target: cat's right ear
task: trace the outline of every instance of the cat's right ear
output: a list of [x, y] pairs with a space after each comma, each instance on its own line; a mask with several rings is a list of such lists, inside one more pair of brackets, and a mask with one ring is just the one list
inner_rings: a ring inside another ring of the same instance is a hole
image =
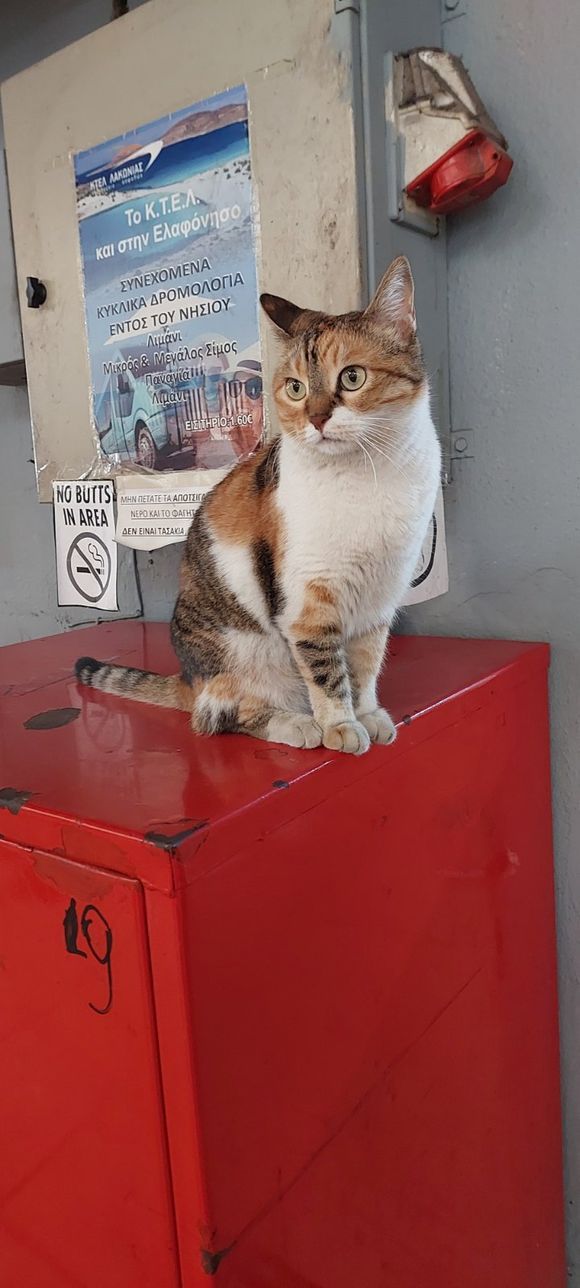
[[267, 293], [260, 296], [260, 302], [263, 309], [279, 330], [289, 336], [294, 335], [295, 325], [305, 311], [284, 298]]

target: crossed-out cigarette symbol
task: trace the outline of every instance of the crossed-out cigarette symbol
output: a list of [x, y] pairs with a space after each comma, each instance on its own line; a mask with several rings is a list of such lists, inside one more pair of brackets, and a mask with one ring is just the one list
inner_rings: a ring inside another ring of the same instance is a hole
[[112, 563], [109, 551], [102, 539], [95, 534], [86, 532], [76, 535], [70, 547], [67, 558], [67, 570], [71, 583], [80, 595], [89, 603], [97, 603], [104, 595], [110, 580]]

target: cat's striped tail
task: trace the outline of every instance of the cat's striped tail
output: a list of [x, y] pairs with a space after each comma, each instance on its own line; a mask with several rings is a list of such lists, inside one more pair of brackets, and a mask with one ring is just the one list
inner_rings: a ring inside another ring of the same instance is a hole
[[194, 690], [180, 675], [164, 676], [130, 667], [125, 667], [98, 661], [89, 657], [81, 657], [75, 664], [76, 677], [82, 685], [137, 701], [181, 710], [192, 711], [195, 695]]

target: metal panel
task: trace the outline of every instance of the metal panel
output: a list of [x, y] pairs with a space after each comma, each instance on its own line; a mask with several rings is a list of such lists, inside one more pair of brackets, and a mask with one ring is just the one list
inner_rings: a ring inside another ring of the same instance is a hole
[[[296, 294], [299, 301], [339, 311], [356, 306], [361, 296], [358, 206], [349, 37], [350, 11], [336, 15], [333, 0], [262, 0], [243, 9], [227, 0], [214, 0], [211, 5], [192, 5], [190, 0], [155, 0], [5, 83], [2, 93], [21, 305], [28, 273], [38, 276], [48, 285], [48, 301], [41, 310], [23, 310], [23, 328], [41, 499], [49, 499], [54, 475], [77, 477], [93, 459], [87, 356], [82, 304], [71, 153], [245, 80], [250, 97], [253, 168], [260, 200], [262, 285], [275, 292]], [[271, 341], [264, 327], [266, 356]]]
[[[23, 350], [18, 307], [9, 202], [4, 154], [0, 150], [0, 298], [2, 305], [0, 312], [0, 367], [14, 366], [22, 359]], [[22, 383], [19, 381], [6, 378], [2, 383]]]
[[[303, 813], [344, 783], [372, 774], [383, 756], [390, 765], [420, 740], [433, 738], [438, 729], [457, 719], [457, 691], [469, 708], [480, 701], [479, 688], [488, 670], [501, 671], [504, 682], [513, 682], [513, 667], [535, 669], [546, 661], [544, 646], [394, 638], [382, 683], [384, 698], [401, 733], [388, 753], [376, 748], [363, 758], [339, 756], [321, 747], [309, 753], [240, 737], [195, 738], [185, 713], [128, 701], [93, 690], [79, 690], [72, 666], [80, 651], [167, 675], [176, 667], [166, 624], [130, 622], [105, 623], [78, 634], [74, 632], [0, 650], [0, 833], [23, 845], [43, 848], [139, 878], [143, 885], [169, 892], [195, 879], [252, 839], [280, 825], [280, 818], [299, 808]], [[43, 731], [29, 728], [42, 717]]]
[[137, 1282], [142, 1288], [178, 1288], [179, 1278], [168, 1156], [158, 1065], [158, 1057], [142, 888], [135, 881], [36, 850], [21, 849], [0, 840], [0, 1003], [1, 1205], [0, 1260], [4, 1285], [31, 1284], [35, 1288], [126, 1287]]
[[549, 755], [545, 672], [522, 684], [518, 666], [511, 690], [498, 691], [490, 674], [479, 691], [478, 709], [459, 719], [459, 694], [453, 703], [454, 721], [397, 761], [379, 751], [374, 774], [339, 788], [305, 815], [294, 787], [287, 791], [293, 816], [192, 883], [184, 894], [184, 945], [193, 999], [192, 1030], [211, 1237], [219, 1288], [492, 1288], [564, 1288], [553, 897], [550, 838]]

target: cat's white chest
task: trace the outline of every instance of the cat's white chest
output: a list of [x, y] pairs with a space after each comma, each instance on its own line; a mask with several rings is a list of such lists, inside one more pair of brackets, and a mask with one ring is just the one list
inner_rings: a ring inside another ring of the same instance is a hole
[[380, 459], [374, 461], [374, 470], [363, 461], [328, 463], [321, 469], [310, 469], [293, 446], [283, 451], [279, 496], [285, 530], [286, 546], [283, 575], [288, 617], [299, 616], [307, 583], [320, 580], [330, 585], [338, 603], [344, 631], [348, 635], [358, 634], [392, 620], [412, 576], [432, 511], [440, 469], [438, 443], [433, 429], [418, 453], [406, 462], [405, 471]]

